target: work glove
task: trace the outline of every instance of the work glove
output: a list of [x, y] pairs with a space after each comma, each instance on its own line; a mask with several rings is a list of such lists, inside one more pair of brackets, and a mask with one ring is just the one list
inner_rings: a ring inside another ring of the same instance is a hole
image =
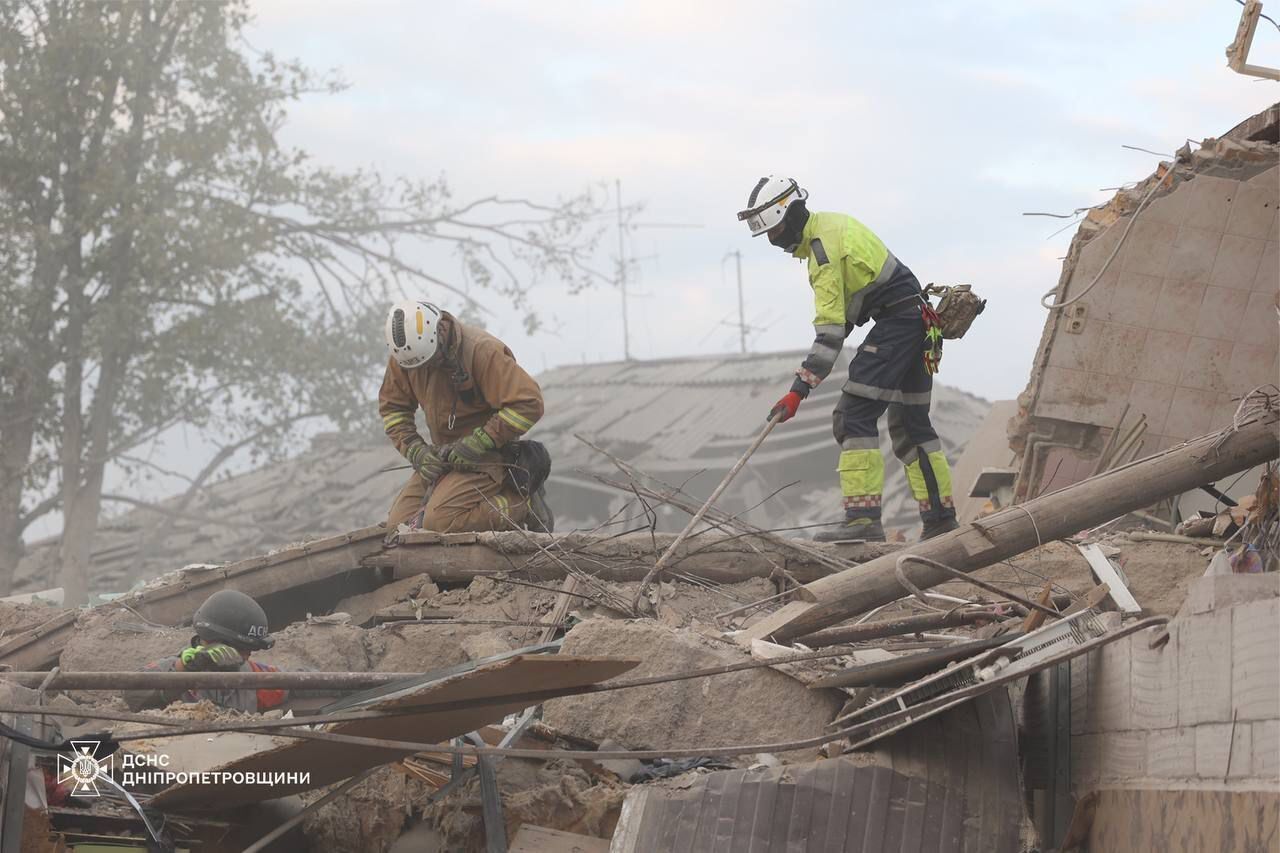
[[191, 647], [182, 651], [180, 657], [185, 671], [196, 672], [225, 671], [238, 671], [243, 663], [243, 657], [239, 651], [227, 644], [214, 644], [214, 645]]
[[433, 485], [442, 475], [448, 471], [448, 465], [442, 457], [441, 453], [431, 446], [424, 442], [410, 447], [406, 453], [406, 457], [414, 469], [428, 485]]
[[793, 390], [789, 392], [775, 404], [769, 413], [768, 420], [772, 420], [777, 414], [782, 413], [779, 423], [784, 422], [794, 417], [803, 398], [799, 392]]
[[448, 446], [448, 452], [445, 458], [447, 462], [459, 470], [474, 470], [486, 454], [496, 448], [496, 443], [482, 427], [477, 427], [473, 432], [462, 439]]

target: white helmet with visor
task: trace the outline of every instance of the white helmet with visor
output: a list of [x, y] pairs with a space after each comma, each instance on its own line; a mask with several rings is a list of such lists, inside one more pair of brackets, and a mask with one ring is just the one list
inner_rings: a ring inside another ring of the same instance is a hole
[[759, 179], [749, 196], [747, 209], [738, 212], [737, 217], [740, 221], [746, 221], [754, 237], [765, 233], [782, 222], [788, 207], [793, 203], [807, 199], [807, 192], [799, 187], [795, 179], [770, 175]]

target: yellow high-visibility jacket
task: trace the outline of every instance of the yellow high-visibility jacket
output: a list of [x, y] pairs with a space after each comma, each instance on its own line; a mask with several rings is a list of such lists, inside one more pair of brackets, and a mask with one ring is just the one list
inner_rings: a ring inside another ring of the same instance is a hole
[[852, 216], [831, 212], [811, 212], [793, 256], [807, 260], [809, 281], [814, 293], [815, 309], [815, 339], [813, 347], [797, 373], [799, 381], [811, 388], [817, 386], [830, 372], [847, 336], [855, 326], [862, 325], [879, 310], [919, 295], [921, 288], [915, 277], [869, 228]]

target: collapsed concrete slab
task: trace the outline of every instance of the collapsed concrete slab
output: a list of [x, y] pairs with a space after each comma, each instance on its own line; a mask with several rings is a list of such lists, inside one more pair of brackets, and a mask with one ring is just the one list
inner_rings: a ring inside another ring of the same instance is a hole
[[[687, 748], [779, 742], [819, 735], [844, 703], [842, 693], [809, 689], [791, 677], [764, 667], [706, 679], [685, 681], [551, 701], [545, 704], [544, 719], [551, 727], [566, 734], [598, 742], [609, 739], [634, 749]], [[574, 627], [567, 636], [561, 653], [627, 656], [643, 660], [632, 676], [639, 677], [686, 671], [750, 660], [743, 652], [692, 631], [671, 629], [651, 621], [622, 621], [595, 618]]]
[[1176, 444], [1230, 420], [1242, 395], [1274, 381], [1280, 369], [1280, 337], [1275, 320], [1280, 272], [1280, 171], [1280, 112], [1273, 106], [1219, 138], [1189, 143], [1138, 185], [1120, 190], [1112, 201], [1089, 210], [1070, 245], [1052, 301], [1062, 308], [1049, 311], [1027, 386], [1019, 397], [1019, 415], [1011, 422], [1010, 442], [1019, 459], [1018, 499], [1054, 491], [1103, 470]]
[[819, 851], [874, 850], [983, 851], [1009, 853], [1023, 849], [1019, 839], [1022, 816], [1013, 715], [1007, 693], [997, 690], [884, 742], [876, 751], [803, 764], [722, 771], [699, 776], [687, 775], [666, 782], [634, 787], [627, 797], [611, 849], [615, 853], [640, 853], [655, 850], [690, 853], [712, 850], [800, 850]]

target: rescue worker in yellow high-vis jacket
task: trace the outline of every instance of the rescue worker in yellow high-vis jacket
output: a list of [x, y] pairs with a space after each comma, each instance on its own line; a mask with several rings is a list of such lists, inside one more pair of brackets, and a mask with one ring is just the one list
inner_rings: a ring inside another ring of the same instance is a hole
[[851, 330], [871, 320], [874, 324], [850, 362], [848, 379], [833, 417], [833, 433], [841, 448], [838, 470], [843, 500], [843, 517], [814, 538], [826, 541], [849, 539], [884, 540], [881, 512], [885, 465], [879, 449], [877, 421], [887, 408], [890, 438], [896, 456], [902, 461], [923, 522], [922, 539], [956, 529], [950, 469], [929, 416], [932, 380], [941, 348], [941, 331], [927, 320], [921, 285], [913, 273], [862, 223], [846, 214], [807, 211], [807, 194], [794, 179], [769, 175], [758, 180], [738, 218], [747, 222], [753, 236], [767, 234], [770, 243], [806, 262], [815, 301], [815, 340], [789, 391], [769, 412], [784, 421], [793, 417], [802, 400], [828, 376]]

